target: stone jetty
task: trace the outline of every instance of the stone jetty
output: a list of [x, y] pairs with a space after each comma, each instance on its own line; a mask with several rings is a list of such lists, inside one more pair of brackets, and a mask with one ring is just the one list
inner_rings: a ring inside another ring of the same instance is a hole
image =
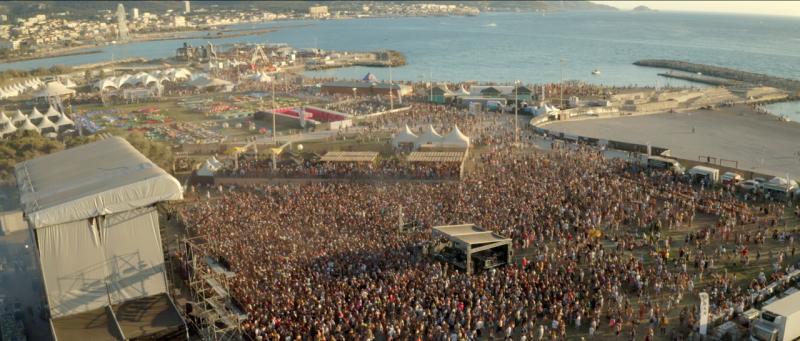
[[800, 81], [789, 79], [748, 72], [727, 68], [701, 64], [692, 63], [674, 60], [641, 60], [634, 63], [634, 65], [672, 69], [695, 73], [699, 72], [704, 75], [727, 79], [773, 87], [794, 92], [800, 92]]
[[130, 58], [126, 58], [112, 61], [104, 62], [75, 66], [74, 69], [91, 69], [108, 66], [126, 63], [134, 62], [138, 62], [142, 63], [147, 62], [147, 59], [140, 57], [132, 57]]

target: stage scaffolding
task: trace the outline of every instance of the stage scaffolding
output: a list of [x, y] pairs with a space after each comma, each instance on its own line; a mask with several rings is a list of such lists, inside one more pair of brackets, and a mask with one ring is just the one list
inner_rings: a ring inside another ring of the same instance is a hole
[[230, 295], [228, 282], [237, 275], [220, 262], [212, 244], [206, 242], [203, 236], [188, 239], [184, 237], [182, 244], [185, 252], [184, 260], [184, 275], [188, 278], [192, 299], [194, 303], [193, 316], [197, 329], [203, 340], [212, 341], [244, 340], [245, 334], [241, 326], [242, 322], [247, 319], [248, 315], [239, 309]]

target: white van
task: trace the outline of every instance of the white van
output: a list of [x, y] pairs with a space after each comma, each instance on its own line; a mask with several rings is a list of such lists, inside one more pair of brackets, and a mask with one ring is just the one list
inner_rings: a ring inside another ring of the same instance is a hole
[[690, 176], [694, 178], [699, 177], [703, 177], [712, 182], [719, 182], [719, 170], [713, 168], [701, 166], [694, 166], [689, 172]]
[[649, 156], [647, 162], [647, 166], [652, 168], [656, 168], [662, 170], [669, 170], [677, 174], [685, 174], [685, 169], [677, 160], [656, 156]]

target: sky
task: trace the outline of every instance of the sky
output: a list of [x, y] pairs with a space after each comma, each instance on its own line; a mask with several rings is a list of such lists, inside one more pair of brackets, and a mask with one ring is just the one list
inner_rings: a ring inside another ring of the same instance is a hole
[[646, 6], [653, 10], [676, 11], [718, 12], [734, 13], [792, 16], [800, 16], [800, 2], [794, 1], [592, 1], [596, 3], [604, 4], [616, 7], [622, 10], [629, 10], [642, 5]]

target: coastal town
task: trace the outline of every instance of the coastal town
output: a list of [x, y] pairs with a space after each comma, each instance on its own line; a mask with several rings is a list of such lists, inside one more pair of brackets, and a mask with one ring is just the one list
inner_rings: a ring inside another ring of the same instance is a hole
[[[0, 341], [116, 341], [120, 340], [263, 341], [347, 340], [360, 341], [531, 341], [535, 340], [790, 341], [800, 336], [800, 260], [794, 243], [800, 235], [800, 118], [779, 108], [793, 108], [800, 99], [800, 80], [755, 63], [714, 63], [667, 53], [617, 64], [579, 64], [577, 56], [557, 58], [545, 43], [525, 52], [537, 58], [505, 61], [503, 55], [479, 59], [488, 65], [464, 63], [453, 37], [465, 36], [466, 45], [532, 41], [547, 32], [524, 36], [506, 24], [556, 26], [568, 36], [571, 16], [638, 28], [619, 19], [640, 16], [673, 34], [671, 13], [639, 7], [606, 16], [556, 7], [560, 2], [344, 2], [301, 3], [303, 10], [256, 11], [260, 3], [240, 2], [255, 10], [229, 9], [222, 3], [173, 2], [170, 9], [139, 11], [162, 3], [140, 2], [110, 3], [87, 19], [69, 19], [71, 13], [48, 13], [7, 19], [5, 49], [29, 55], [0, 54], [1, 63], [31, 63], [29, 71], [6, 67], [0, 74]], [[332, 31], [352, 48], [332, 50], [312, 32]], [[61, 65], [52, 62], [108, 53], [88, 46], [129, 54]], [[234, 37], [292, 29], [283, 41]], [[647, 83], [626, 83], [622, 71], [642, 73]], [[158, 46], [168, 52], [144, 59], [139, 52]], [[446, 64], [455, 64], [463, 74], [433, 72]], [[588, 1], [580, 7], [607, 10], [608, 5]], [[386, 31], [370, 36], [358, 33], [386, 25]], [[725, 41], [730, 37], [717, 31], [703, 35]], [[392, 42], [409, 38], [420, 50]], [[434, 54], [433, 68], [419, 54]], [[643, 46], [672, 43], [654, 38]], [[625, 51], [618, 41], [609, 55]], [[476, 71], [489, 67], [490, 78]], [[372, 45], [357, 45], [371, 36]]]

